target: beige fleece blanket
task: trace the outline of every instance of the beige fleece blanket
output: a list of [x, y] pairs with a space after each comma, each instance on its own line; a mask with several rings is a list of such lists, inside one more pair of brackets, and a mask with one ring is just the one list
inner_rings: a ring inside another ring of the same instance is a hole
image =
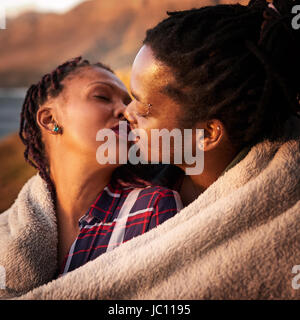
[[7, 290], [2, 290], [2, 297], [12, 297], [27, 292], [21, 299], [300, 299], [300, 279], [292, 271], [295, 265], [300, 265], [300, 121], [295, 118], [289, 121], [286, 127], [282, 142], [264, 141], [252, 147], [246, 157], [222, 176], [192, 203], [178, 214], [153, 230], [128, 242], [60, 278], [44, 284], [52, 279], [57, 264], [56, 251], [57, 242], [56, 219], [45, 185], [39, 177], [35, 176], [24, 187], [12, 208], [0, 216], [0, 265], [5, 265], [6, 271]]

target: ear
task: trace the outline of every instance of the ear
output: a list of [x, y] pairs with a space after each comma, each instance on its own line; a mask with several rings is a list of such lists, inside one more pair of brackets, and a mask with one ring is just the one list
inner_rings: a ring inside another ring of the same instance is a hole
[[53, 115], [53, 109], [52, 109], [48, 107], [41, 107], [37, 112], [37, 117], [36, 117], [38, 125], [39, 125], [41, 129], [46, 131], [47, 133], [54, 134], [58, 134], [54, 130], [56, 122]]
[[216, 119], [212, 119], [214, 120], [210, 120], [203, 123], [202, 124], [201, 128], [205, 129], [204, 130], [204, 151], [209, 151], [214, 149], [223, 141], [226, 134], [226, 131], [224, 126], [222, 122]]

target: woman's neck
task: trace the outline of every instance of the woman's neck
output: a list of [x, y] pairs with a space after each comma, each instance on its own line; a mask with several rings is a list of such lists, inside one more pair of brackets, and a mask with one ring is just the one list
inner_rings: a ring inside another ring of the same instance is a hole
[[102, 168], [97, 164], [87, 162], [86, 159], [77, 157], [73, 155], [69, 156], [64, 155], [62, 162], [61, 159], [63, 158], [57, 157], [51, 161], [51, 177], [54, 182], [56, 190], [56, 210], [58, 219], [66, 220], [71, 227], [78, 228], [78, 220], [84, 215], [100, 193], [110, 181], [114, 167]]

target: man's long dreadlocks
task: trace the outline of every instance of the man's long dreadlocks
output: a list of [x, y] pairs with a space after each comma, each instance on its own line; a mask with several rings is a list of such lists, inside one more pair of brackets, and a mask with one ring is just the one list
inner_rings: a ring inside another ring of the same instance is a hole
[[169, 67], [177, 80], [161, 89], [184, 107], [183, 112], [182, 124], [193, 126], [198, 121], [203, 121], [215, 118], [223, 122], [234, 145], [239, 148], [264, 138], [276, 139], [287, 118], [292, 114], [299, 116], [300, 72], [300, 31], [292, 29], [291, 22], [293, 17], [291, 13], [292, 7], [297, 2], [290, 0], [274, 0], [275, 11], [266, 0], [251, 0], [247, 7], [238, 4], [210, 6], [191, 10], [168, 13], [169, 17], [152, 29], [148, 30], [144, 43], [152, 49], [156, 58]]

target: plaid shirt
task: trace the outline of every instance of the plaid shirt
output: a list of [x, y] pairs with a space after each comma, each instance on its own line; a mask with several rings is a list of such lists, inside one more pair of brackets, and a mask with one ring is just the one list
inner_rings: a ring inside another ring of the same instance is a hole
[[127, 241], [150, 230], [173, 216], [182, 209], [182, 204], [179, 196], [177, 192], [163, 187], [156, 186], [152, 186], [141, 189], [129, 188], [123, 188], [119, 185], [110, 183], [99, 195], [95, 202], [84, 216], [79, 221], [80, 232], [70, 249], [69, 254], [65, 257], [63, 265], [60, 272], [60, 276], [79, 267], [102, 254], [113, 249], [122, 243]]

